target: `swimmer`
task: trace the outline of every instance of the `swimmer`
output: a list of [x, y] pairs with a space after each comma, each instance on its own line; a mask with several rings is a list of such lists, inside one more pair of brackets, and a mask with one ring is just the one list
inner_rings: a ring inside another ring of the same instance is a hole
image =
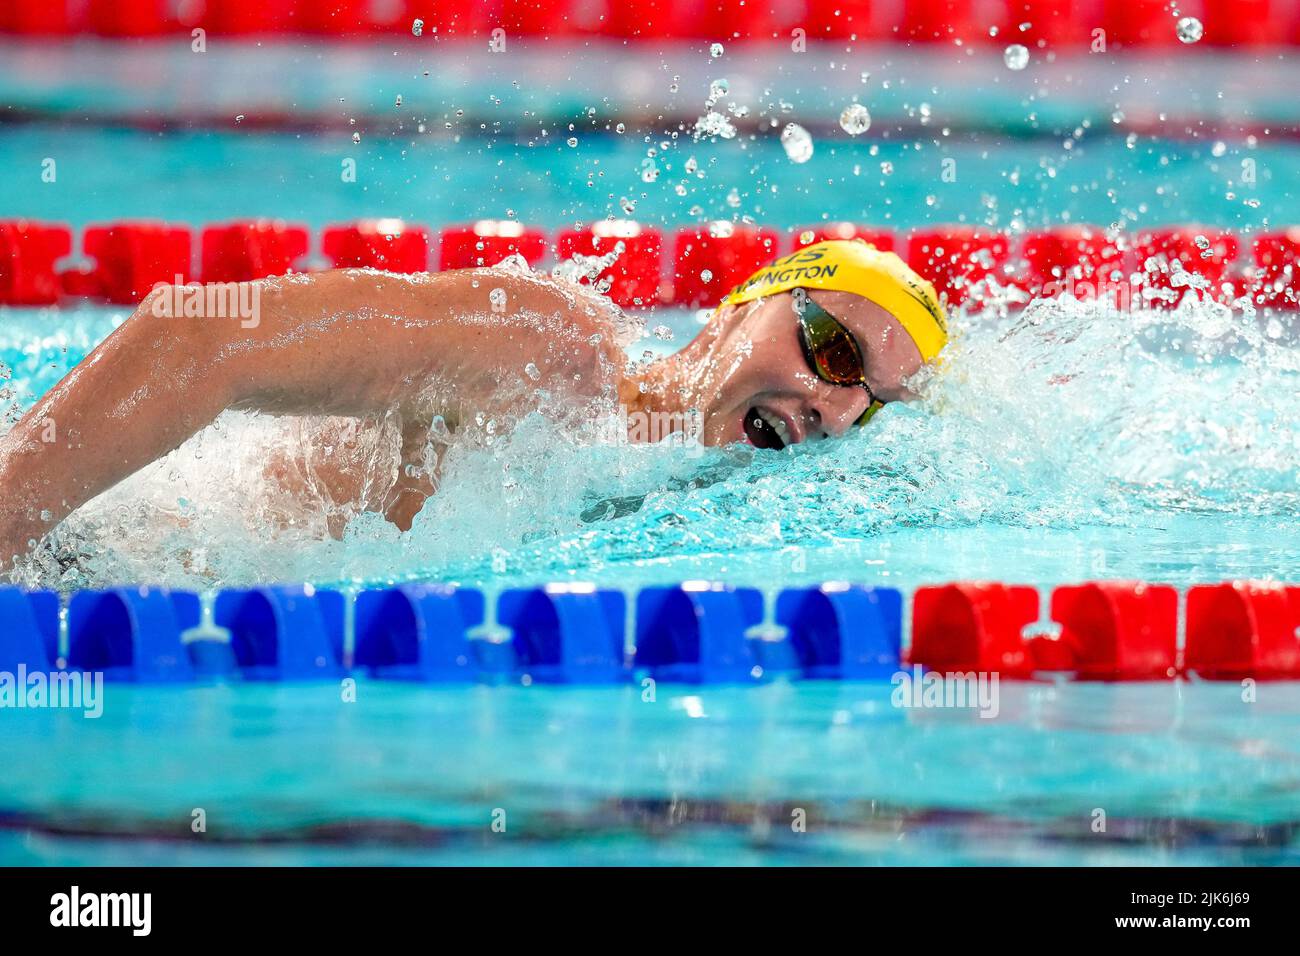
[[[328, 485], [329, 497], [381, 513], [405, 531], [437, 484], [436, 468], [425, 467], [431, 429], [457, 429], [467, 413], [503, 420], [538, 407], [603, 402], [622, 409], [630, 423], [651, 414], [663, 421], [699, 421], [706, 446], [742, 442], [769, 449], [842, 435], [869, 420], [883, 404], [914, 397], [905, 383], [939, 353], [947, 338], [945, 314], [932, 286], [895, 256], [858, 241], [836, 240], [811, 245], [760, 270], [730, 293], [697, 336], [682, 350], [644, 365], [630, 366], [617, 340], [618, 310], [584, 286], [499, 268], [411, 276], [352, 269], [258, 280], [254, 286], [255, 319], [166, 317], [179, 287], [161, 287], [0, 439], [0, 567], [9, 563], [82, 504], [173, 450], [228, 410], [397, 422], [401, 451], [396, 473], [377, 477], [357, 441], [323, 429], [311, 444], [326, 466], [312, 472], [312, 486]], [[267, 463], [290, 490], [303, 491], [302, 469]]]

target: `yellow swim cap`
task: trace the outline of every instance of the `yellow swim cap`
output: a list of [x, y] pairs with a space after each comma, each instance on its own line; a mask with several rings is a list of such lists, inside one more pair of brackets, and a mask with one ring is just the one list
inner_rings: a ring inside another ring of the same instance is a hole
[[893, 253], [881, 251], [862, 240], [825, 240], [803, 248], [759, 270], [731, 291], [722, 304], [736, 305], [799, 288], [844, 291], [859, 295], [887, 310], [899, 321], [918, 348], [924, 361], [930, 361], [940, 352], [947, 340], [946, 314], [931, 283], [920, 276]]

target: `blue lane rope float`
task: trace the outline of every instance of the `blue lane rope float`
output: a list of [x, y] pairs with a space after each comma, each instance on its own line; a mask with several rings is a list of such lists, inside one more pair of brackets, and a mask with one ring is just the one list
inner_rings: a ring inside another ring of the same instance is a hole
[[786, 628], [805, 677], [853, 680], [889, 678], [900, 667], [902, 624], [902, 595], [898, 590], [828, 582], [820, 587], [782, 590], [776, 602], [776, 621]]
[[493, 665], [490, 656], [481, 659], [469, 633], [484, 621], [484, 596], [478, 591], [433, 585], [407, 585], [388, 589], [360, 591], [355, 602], [353, 666], [376, 678], [430, 682], [472, 682]]
[[52, 670], [58, 658], [58, 617], [60, 608], [58, 595], [48, 591], [25, 592], [13, 587], [0, 587], [0, 671], [15, 673], [22, 665], [28, 670]]
[[217, 597], [214, 608], [215, 624], [230, 631], [232, 648], [241, 674], [248, 679], [279, 680], [327, 679], [342, 676], [345, 629], [345, 596], [338, 591], [318, 590], [308, 585], [298, 585], [222, 591]]
[[[904, 595], [895, 589], [836, 582], [767, 592], [707, 581], [626, 591], [571, 583], [507, 589], [498, 594], [434, 584], [413, 584], [348, 592], [302, 585], [266, 586], [204, 594], [144, 586], [75, 592], [63, 603], [57, 593], [0, 586], [0, 673], [94, 671], [111, 681], [178, 685], [216, 680], [331, 681], [347, 676], [438, 684], [499, 683], [615, 684], [638, 680], [745, 685], [776, 679], [890, 680], [903, 664]], [[1192, 588], [1182, 610], [1172, 588], [1132, 581], [1056, 586], [1050, 607], [1059, 634], [1033, 633], [1041, 596], [1033, 587], [961, 582], [919, 588], [911, 595], [911, 646], [906, 663], [942, 670], [997, 670], [1004, 678], [1167, 679], [1191, 673], [1199, 679], [1300, 679], [1300, 588], [1268, 582], [1236, 582]], [[1065, 607], [1075, 592], [1091, 594], [1087, 614]], [[1189, 637], [1186, 648], [1175, 645], [1180, 615]], [[932, 607], [939, 596], [949, 612], [936, 619]], [[1159, 667], [1143, 664], [1158, 649]]]
[[601, 590], [581, 585], [552, 585], [548, 587], [504, 590], [497, 602], [497, 621], [511, 631], [519, 668], [531, 680], [554, 683], [612, 683], [628, 680], [625, 633], [626, 597], [618, 590]]
[[181, 631], [198, 623], [200, 612], [199, 598], [196, 594], [153, 588], [120, 588], [100, 591], [82, 591], [73, 595], [68, 606], [68, 669], [84, 671], [103, 671], [105, 679], [153, 683], [192, 681], [195, 675], [192, 661], [181, 639]]

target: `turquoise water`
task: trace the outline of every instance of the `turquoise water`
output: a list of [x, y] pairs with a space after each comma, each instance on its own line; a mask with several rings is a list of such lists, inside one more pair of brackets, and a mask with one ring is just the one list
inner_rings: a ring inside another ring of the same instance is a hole
[[[316, 226], [366, 216], [392, 216], [432, 225], [506, 216], [549, 227], [625, 214], [623, 200], [635, 202], [632, 217], [650, 223], [683, 224], [706, 218], [741, 218], [788, 228], [826, 220], [847, 220], [907, 228], [925, 223], [966, 222], [1012, 227], [1082, 222], [1136, 226], [1190, 222], [1242, 229], [1287, 223], [1300, 202], [1300, 153], [1284, 144], [1213, 138], [1185, 142], [1111, 134], [1103, 128], [1081, 132], [1066, 151], [1055, 138], [1007, 140], [992, 134], [948, 138], [939, 129], [924, 137], [820, 138], [813, 162], [790, 163], [773, 134], [755, 140], [699, 141], [663, 130], [630, 129], [622, 136], [552, 126], [548, 137], [515, 133], [492, 136], [444, 131], [365, 136], [358, 146], [346, 131], [324, 134], [294, 133], [155, 132], [37, 125], [11, 127], [0, 139], [0, 216], [22, 216], [81, 224], [118, 218], [158, 217], [197, 224], [241, 217], [279, 216]], [[651, 185], [640, 178], [648, 149], [655, 149], [658, 179]], [[57, 160], [57, 182], [41, 182], [42, 160]], [[342, 181], [343, 160], [356, 160], [356, 182]], [[1244, 159], [1254, 162], [1254, 183], [1241, 182]], [[956, 161], [948, 180], [944, 160]], [[698, 174], [684, 170], [694, 157]]]
[[[635, 689], [429, 688], [362, 682], [351, 704], [336, 685], [110, 689], [100, 721], [65, 712], [0, 711], [0, 863], [1297, 863], [1299, 684], [1266, 684], [1248, 705], [1238, 685], [1003, 685], [1000, 716], [893, 708], [887, 686], [809, 682], [747, 689], [661, 687], [655, 704]], [[61, 589], [143, 580], [199, 589], [260, 581], [371, 582], [431, 578], [489, 587], [555, 579], [592, 580], [625, 587], [696, 577], [772, 586], [841, 578], [902, 587], [969, 576], [1043, 584], [1094, 578], [1140, 578], [1182, 585], [1238, 577], [1300, 580], [1300, 362], [1293, 319], [1197, 304], [1175, 312], [1115, 312], [1059, 301], [962, 317], [949, 364], [912, 407], [889, 407], [867, 430], [839, 442], [773, 452], [596, 447], [536, 416], [492, 437], [468, 432], [449, 450], [444, 485], [406, 536], [370, 516], [355, 516], [339, 542], [308, 522], [287, 529], [263, 499], [256, 463], [295, 441], [288, 423], [234, 414], [65, 523], [18, 579]], [[0, 214], [84, 222], [153, 215], [190, 222], [276, 214], [317, 224], [364, 215], [394, 215], [431, 223], [507, 214], [548, 226], [606, 216], [629, 198], [639, 219], [673, 224], [721, 215], [792, 227], [826, 217], [909, 225], [960, 219], [1012, 227], [1075, 220], [1144, 224], [1196, 220], [1240, 229], [1299, 220], [1300, 154], [1292, 147], [1084, 135], [1067, 150], [1058, 141], [934, 137], [920, 146], [827, 139], [809, 165], [790, 164], [773, 141], [674, 144], [654, 185], [642, 182], [643, 134], [581, 136], [579, 147], [494, 137], [301, 135], [84, 129], [32, 124], [0, 134]], [[0, 310], [0, 352], [10, 413], [25, 409], [125, 317], [120, 309], [85, 306], [58, 310]], [[668, 310], [645, 317], [672, 337], [647, 336], [633, 351], [673, 349], [699, 328], [696, 315]], [[1249, 190], [1238, 182], [1243, 157], [1257, 160], [1258, 180]], [[39, 184], [40, 161], [58, 158], [58, 182]], [[357, 157], [359, 182], [341, 183], [339, 163]], [[957, 182], [940, 179], [942, 159], [957, 159]], [[206, 836], [190, 831], [194, 809], [206, 810]], [[807, 833], [790, 830], [794, 810], [807, 811]], [[506, 833], [490, 829], [496, 808], [506, 811]], [[682, 175], [694, 155], [706, 177]]]
[[[6, 712], [4, 746], [8, 770], [0, 783], [0, 862], [11, 864], [479, 864], [568, 865], [1296, 864], [1300, 859], [1295, 810], [1300, 776], [1295, 685], [1263, 685], [1256, 703], [1243, 704], [1236, 685], [1002, 685], [1000, 715], [990, 720], [969, 712], [900, 710], [890, 705], [890, 686], [817, 682], [749, 688], [660, 689], [656, 703], [643, 702], [640, 689], [426, 688], [361, 682], [355, 703], [343, 703], [337, 685], [149, 689], [112, 685], [98, 721], [67, 712]], [[203, 810], [206, 832], [194, 833], [195, 810]]]

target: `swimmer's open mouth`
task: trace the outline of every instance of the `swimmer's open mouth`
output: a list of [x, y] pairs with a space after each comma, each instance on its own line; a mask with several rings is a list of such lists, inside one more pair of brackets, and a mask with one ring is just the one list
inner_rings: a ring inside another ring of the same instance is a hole
[[766, 412], [755, 406], [746, 413], [744, 421], [744, 431], [751, 444], [759, 448], [779, 450], [791, 442], [786, 424], [779, 416]]

